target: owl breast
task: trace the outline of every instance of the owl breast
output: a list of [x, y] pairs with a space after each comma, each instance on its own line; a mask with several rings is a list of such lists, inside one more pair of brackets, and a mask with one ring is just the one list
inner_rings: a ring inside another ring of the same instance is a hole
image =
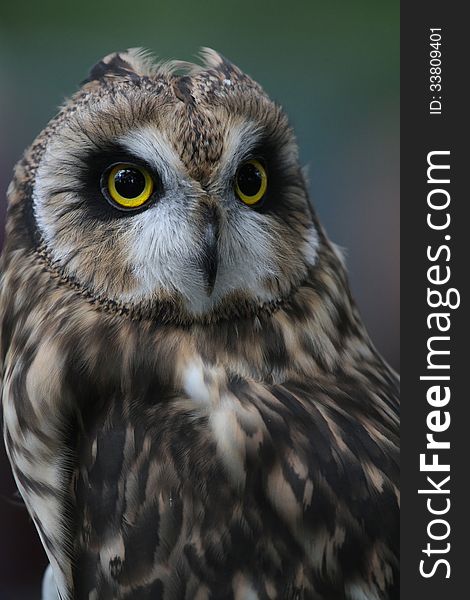
[[[97, 399], [83, 415], [83, 427], [78, 438], [79, 455], [72, 479], [76, 499], [75, 562], [74, 588], [78, 598], [138, 598], [188, 598], [284, 598], [344, 598], [345, 587], [356, 585], [344, 581], [344, 568], [353, 547], [358, 548], [355, 560], [366, 568], [372, 561], [386, 562], [390, 579], [395, 565], [379, 538], [387, 533], [388, 524], [380, 523], [377, 512], [372, 530], [362, 531], [358, 513], [366, 508], [369, 518], [384, 505], [396, 505], [396, 491], [384, 473], [390, 466], [384, 454], [376, 456], [379, 441], [364, 428], [359, 427], [353, 439], [343, 441], [349, 425], [324, 402], [318, 402], [313, 420], [304, 391], [294, 383], [267, 386], [194, 358], [182, 364], [178, 377], [182, 387], [163, 386], [157, 380], [126, 398], [119, 394], [109, 396], [104, 404]], [[352, 447], [369, 444], [370, 456], [355, 456]], [[376, 501], [368, 500], [363, 485], [375, 490]], [[338, 456], [332, 444], [345, 446]], [[370, 548], [369, 535], [377, 541]]]
[[[236, 388], [239, 382], [229, 378], [224, 369], [204, 366], [200, 360], [191, 362], [182, 369], [183, 390], [169, 389], [155, 383], [132, 399], [116, 395], [104, 403], [96, 402], [83, 417], [83, 427], [78, 437], [78, 465], [72, 477], [76, 499], [75, 568], [74, 588], [77, 598], [100, 597], [136, 598], [136, 590], [150, 598], [257, 598], [259, 590], [284, 590], [282, 598], [292, 597], [303, 554], [301, 547], [271, 506], [263, 487], [267, 483], [259, 461], [259, 452], [274, 459], [274, 448], [266, 442], [269, 435], [260, 413], [237, 397]], [[287, 512], [296, 513], [295, 507], [286, 508]], [[294, 495], [288, 501], [297, 504]]]

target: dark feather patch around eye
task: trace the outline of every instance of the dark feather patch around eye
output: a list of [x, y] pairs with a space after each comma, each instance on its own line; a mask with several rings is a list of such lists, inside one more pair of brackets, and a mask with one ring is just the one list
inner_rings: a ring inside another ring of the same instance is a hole
[[[87, 213], [93, 218], [100, 220], [105, 220], [125, 218], [148, 209], [162, 195], [163, 189], [160, 177], [151, 166], [141, 159], [131, 154], [124, 148], [118, 144], [109, 144], [98, 149], [91, 150], [77, 159], [76, 163], [72, 164], [67, 168], [76, 169], [78, 185], [75, 191], [87, 209]], [[131, 211], [121, 211], [111, 206], [104, 196], [102, 190], [102, 177], [110, 168], [118, 163], [133, 164], [145, 168], [152, 176], [154, 183], [154, 191], [151, 199], [139, 208]]]
[[303, 191], [302, 180], [300, 173], [284, 163], [282, 159], [279, 145], [280, 141], [275, 131], [273, 134], [266, 134], [250, 152], [249, 158], [258, 159], [266, 169], [268, 182], [266, 194], [260, 203], [250, 207], [250, 209], [265, 214], [271, 214], [276, 215], [282, 220], [288, 220], [294, 208], [292, 204], [293, 200], [291, 192], [294, 187], [298, 187], [299, 191]]

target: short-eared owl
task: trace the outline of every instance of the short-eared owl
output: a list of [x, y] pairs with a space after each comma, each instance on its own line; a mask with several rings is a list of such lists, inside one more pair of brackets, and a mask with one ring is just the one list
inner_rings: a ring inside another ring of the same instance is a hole
[[398, 380], [373, 347], [351, 298], [343, 262], [320, 225], [310, 205], [294, 136], [284, 113], [249, 76], [212, 50], [203, 51], [203, 66], [181, 63], [154, 64], [144, 53], [132, 50], [107, 56], [93, 68], [87, 80], [36, 139], [17, 166], [8, 195], [7, 239], [3, 250], [0, 307], [4, 436], [15, 479], [51, 563], [50, 581], [63, 600], [386, 600], [397, 598], [398, 510]]

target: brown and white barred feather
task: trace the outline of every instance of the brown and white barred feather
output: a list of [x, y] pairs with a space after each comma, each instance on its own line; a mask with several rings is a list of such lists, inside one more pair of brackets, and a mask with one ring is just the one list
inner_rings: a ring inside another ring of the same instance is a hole
[[[74, 214], [51, 239], [79, 244], [63, 264], [37, 224], [55, 227], [33, 202], [46, 150], [77, 112], [85, 112], [94, 94], [134, 94], [134, 87], [167, 94], [161, 80], [170, 80], [176, 110], [188, 110], [173, 148], [197, 182], [211, 177], [206, 167], [222, 159], [228, 133], [217, 128], [222, 114], [206, 107], [213, 95], [253, 92], [261, 110], [260, 122], [283, 119], [277, 108], [268, 114], [268, 101], [260, 87], [219, 56], [210, 53], [206, 67], [181, 76], [151, 66], [133, 53], [104, 59], [92, 72], [91, 79], [36, 141], [17, 167], [9, 195], [7, 242], [3, 254], [0, 304], [3, 417], [5, 440], [15, 479], [47, 552], [62, 600], [391, 600], [398, 597], [398, 379], [373, 349], [351, 299], [344, 268], [307, 204], [301, 207], [297, 201], [270, 218], [274, 228], [289, 224], [284, 234], [286, 262], [273, 279], [258, 280], [247, 290], [233, 289], [211, 306], [185, 302], [178, 293], [158, 290], [153, 297], [133, 302], [124, 290], [130, 276], [107, 270], [111, 281], [101, 288], [107, 260], [116, 249], [104, 243], [99, 252], [73, 239]], [[292, 194], [306, 193], [299, 169], [297, 184], [289, 183]], [[102, 240], [113, 223], [94, 221]], [[287, 145], [291, 144], [291, 133], [276, 130]], [[316, 237], [309, 250], [295, 250], [311, 242], [313, 230]], [[149, 109], [133, 103], [135, 114]], [[265, 298], [258, 291], [265, 284]]]

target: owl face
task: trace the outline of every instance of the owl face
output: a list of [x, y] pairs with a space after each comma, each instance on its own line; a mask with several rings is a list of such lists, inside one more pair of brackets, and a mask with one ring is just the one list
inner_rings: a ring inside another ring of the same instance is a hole
[[319, 236], [313, 220], [299, 166], [296, 143], [285, 116], [256, 83], [216, 53], [206, 50], [203, 67], [177, 64], [186, 74], [176, 74], [174, 65], [152, 65], [139, 52], [109, 55], [94, 67], [87, 82], [46, 130], [33, 188], [33, 210], [37, 229], [50, 263], [78, 287], [97, 299], [148, 312], [165, 305], [167, 314], [181, 320], [237, 315], [242, 308], [254, 308], [281, 300], [303, 281], [316, 259]]

